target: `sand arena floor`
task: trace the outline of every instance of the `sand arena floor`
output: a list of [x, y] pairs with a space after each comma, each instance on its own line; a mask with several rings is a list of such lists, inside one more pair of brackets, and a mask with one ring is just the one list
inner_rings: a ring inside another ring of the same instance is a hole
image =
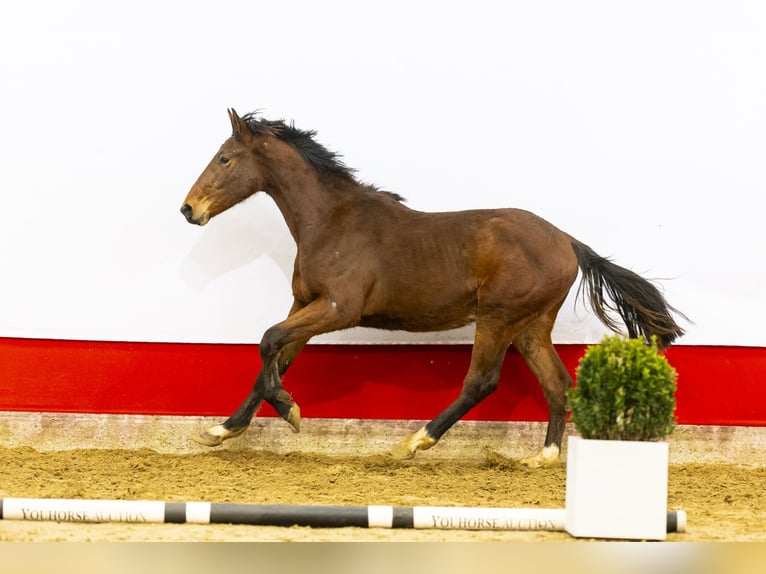
[[[215, 450], [190, 454], [169, 454], [148, 450], [81, 449], [41, 452], [29, 447], [0, 448], [0, 497], [33, 497], [225, 502], [275, 504], [482, 506], [560, 508], [564, 507], [566, 468], [528, 469], [497, 453], [486, 449], [482, 461], [416, 459], [402, 463], [384, 455], [336, 455], [240, 450]], [[230, 525], [89, 524], [0, 520], [0, 541], [423, 541], [572, 541], [567, 533], [548, 532], [365, 529], [361, 528], [316, 529]], [[766, 467], [696, 463], [670, 465], [668, 509], [684, 509], [688, 514], [688, 532], [668, 535], [668, 541], [743, 541], [766, 540]]]

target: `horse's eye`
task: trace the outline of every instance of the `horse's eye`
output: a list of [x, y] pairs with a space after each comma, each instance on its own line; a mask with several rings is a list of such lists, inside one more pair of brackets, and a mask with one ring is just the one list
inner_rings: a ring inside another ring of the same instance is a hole
[[225, 156], [221, 156], [219, 159], [219, 161], [221, 164], [225, 164], [229, 163], [230, 159], [229, 158]]

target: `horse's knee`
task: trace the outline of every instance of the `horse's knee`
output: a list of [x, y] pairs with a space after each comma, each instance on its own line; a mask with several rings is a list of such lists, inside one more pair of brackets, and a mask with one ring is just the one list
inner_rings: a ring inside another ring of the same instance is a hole
[[271, 327], [266, 330], [259, 345], [259, 351], [262, 361], [272, 360], [276, 357], [282, 345], [281, 341], [282, 337], [281, 329], [277, 327]]

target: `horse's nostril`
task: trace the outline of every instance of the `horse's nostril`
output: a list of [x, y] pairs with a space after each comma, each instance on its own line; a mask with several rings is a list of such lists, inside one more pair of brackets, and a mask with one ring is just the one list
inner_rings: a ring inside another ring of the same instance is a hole
[[189, 204], [185, 203], [184, 203], [180, 210], [182, 214], [183, 214], [187, 221], [191, 223], [193, 218], [193, 209]]

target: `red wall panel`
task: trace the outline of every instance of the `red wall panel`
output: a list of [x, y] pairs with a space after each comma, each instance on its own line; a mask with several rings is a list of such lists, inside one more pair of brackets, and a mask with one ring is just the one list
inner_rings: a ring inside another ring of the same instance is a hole
[[[260, 365], [257, 345], [106, 342], [0, 338], [0, 410], [24, 411], [224, 416], [230, 414], [247, 394]], [[469, 345], [312, 345], [303, 350], [285, 377], [284, 384], [307, 417], [393, 419], [431, 419], [452, 401], [460, 390], [470, 356]], [[766, 349], [758, 347], [722, 347], [676, 346], [669, 349], [666, 356], [679, 373], [677, 416], [680, 424], [766, 425]], [[510, 351], [505, 361], [499, 390], [468, 414], [467, 420], [545, 421], [548, 409], [539, 387], [516, 351]], [[558, 345], [557, 349], [572, 375], [585, 349], [585, 345]], [[264, 406], [258, 415], [275, 416], [270, 407]]]

